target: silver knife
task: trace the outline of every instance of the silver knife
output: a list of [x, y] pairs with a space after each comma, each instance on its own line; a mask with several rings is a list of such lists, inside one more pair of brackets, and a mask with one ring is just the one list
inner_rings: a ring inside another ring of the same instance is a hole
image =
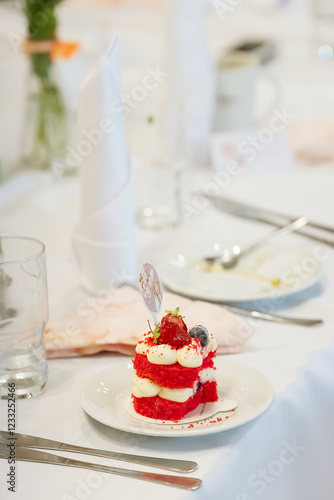
[[291, 324], [303, 326], [314, 326], [319, 325], [323, 323], [323, 319], [300, 318], [296, 318], [284, 316], [275, 315], [254, 310], [250, 310], [230, 305], [219, 304], [224, 308], [233, 312], [265, 320], [279, 323], [284, 324]]
[[[245, 315], [272, 322], [290, 324], [304, 326], [314, 326], [318, 325], [323, 324], [323, 320], [318, 318], [314, 319], [308, 318], [297, 318], [275, 315], [258, 311], [230, 305], [226, 304], [222, 304], [222, 302], [218, 300], [206, 300], [201, 298], [201, 300], [208, 302], [214, 302], [218, 303], [221, 307], [231, 311], [237, 313]], [[174, 290], [171, 286], [166, 287], [166, 285], [164, 286], [172, 292], [182, 296], [183, 296], [193, 299], [197, 297], [192, 296], [182, 293], [178, 290]], [[138, 286], [130, 282], [125, 282], [121, 285], [127, 285], [138, 290]]]
[[[17, 433], [15, 433], [15, 442], [19, 448], [33, 448], [53, 450], [66, 451], [96, 456], [133, 463], [139, 464], [152, 467], [159, 468], [175, 472], [187, 473], [195, 471], [198, 467], [197, 463], [192, 461], [152, 457], [128, 454], [79, 446], [64, 443], [48, 439]], [[1, 442], [13, 440], [13, 437], [7, 431], [0, 431], [0, 440]]]
[[[237, 306], [222, 303], [219, 299], [205, 299], [201, 298], [202, 301], [211, 303], [213, 302], [219, 304], [219, 306], [232, 312], [238, 313], [244, 315], [277, 323], [286, 324], [290, 324], [304, 326], [309, 326], [309, 327], [323, 324], [323, 320], [319, 318], [297, 318], [266, 313], [260, 311], [244, 308]], [[195, 297], [184, 293], [180, 293], [178, 290], [174, 290], [171, 286], [165, 287], [172, 292], [185, 297], [192, 299], [197, 298]]]
[[[241, 202], [238, 202], [225, 197], [215, 197], [203, 193], [203, 195], [213, 203], [216, 207], [234, 215], [244, 218], [255, 220], [277, 226], [279, 226], [295, 219], [295, 217], [283, 214], [270, 210], [265, 209]], [[298, 233], [314, 240], [334, 246], [334, 240], [330, 239], [329, 235], [334, 235], [334, 228], [323, 224], [308, 221], [307, 227], [323, 231], [329, 233], [328, 237], [312, 234], [303, 229], [298, 229]]]
[[[94, 463], [80, 461], [40, 451], [22, 448], [18, 446], [15, 449], [15, 460], [22, 461], [42, 463], [80, 468], [84, 468], [107, 473], [114, 474], [130, 478], [138, 479], [174, 487], [190, 490], [198, 489], [202, 483], [200, 479], [191, 477], [177, 476], [159, 473], [153, 473], [135, 470], [107, 466]], [[0, 458], [8, 460], [10, 451], [7, 443], [0, 443]]]

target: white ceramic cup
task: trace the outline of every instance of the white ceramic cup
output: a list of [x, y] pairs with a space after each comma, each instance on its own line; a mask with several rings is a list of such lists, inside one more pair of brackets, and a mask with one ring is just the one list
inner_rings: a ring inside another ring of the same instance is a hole
[[[236, 51], [221, 57], [218, 63], [215, 112], [214, 121], [214, 131], [221, 131], [243, 129], [250, 128], [257, 125], [256, 121], [261, 121], [261, 118], [255, 116], [255, 107], [256, 87], [258, 82], [262, 67], [257, 57], [254, 55]], [[280, 86], [276, 80], [265, 76], [260, 77], [270, 81], [270, 85], [274, 88], [272, 93], [274, 96], [266, 106], [265, 111], [261, 110], [262, 119], [279, 101], [280, 97]]]

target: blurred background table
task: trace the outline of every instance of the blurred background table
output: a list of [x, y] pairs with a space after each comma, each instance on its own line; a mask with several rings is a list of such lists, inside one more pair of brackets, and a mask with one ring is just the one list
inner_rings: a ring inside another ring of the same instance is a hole
[[[269, 39], [277, 42], [278, 53], [275, 59], [263, 70], [263, 74], [275, 78], [282, 86], [281, 107], [285, 107], [296, 116], [295, 122], [328, 116], [334, 108], [334, 99], [332, 89], [334, 59], [325, 62], [318, 57], [318, 49], [324, 42], [318, 37], [317, 26], [312, 15], [312, 1], [292, 0], [283, 8], [254, 8], [251, 1], [245, 1], [220, 19], [214, 7], [215, 3], [207, 0], [207, 36], [211, 52], [216, 59], [222, 51], [243, 40], [252, 39]], [[81, 47], [77, 55], [68, 61], [56, 60], [57, 67], [67, 105], [73, 112], [73, 124], [75, 128], [75, 114], [79, 87], [96, 59], [103, 51], [116, 31], [122, 34], [122, 68], [123, 90], [125, 95], [143, 79], [146, 67], [164, 66], [164, 21], [166, 1], [141, 1], [99, 2], [68, 0], [59, 7], [59, 37], [65, 40], [78, 41]], [[6, 1], [1, 4], [0, 39], [1, 69], [6, 78], [1, 79], [0, 88], [1, 104], [0, 127], [0, 158], [4, 178], [20, 167], [19, 161], [22, 150], [25, 92], [27, 84], [28, 64], [17, 45], [25, 34], [25, 25], [18, 3]], [[157, 163], [162, 162], [160, 116], [164, 106], [165, 81], [144, 100], [140, 102], [125, 121], [129, 148], [133, 157], [144, 163]], [[259, 82], [257, 93], [256, 112], [260, 116], [271, 97], [271, 87], [265, 82]], [[151, 115], [155, 118], [153, 125], [146, 121]]]

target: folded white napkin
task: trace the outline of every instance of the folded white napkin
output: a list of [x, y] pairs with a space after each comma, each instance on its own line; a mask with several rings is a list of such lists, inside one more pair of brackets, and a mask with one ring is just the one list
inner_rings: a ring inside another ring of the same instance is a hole
[[80, 219], [74, 229], [73, 238], [73, 248], [79, 268], [82, 286], [92, 293], [128, 280], [134, 280], [137, 272], [135, 253], [134, 228], [134, 209], [130, 161], [126, 148], [123, 116], [121, 102], [120, 47], [119, 39], [117, 36], [108, 49], [98, 61], [84, 82], [79, 94], [78, 115], [79, 138], [78, 145], [82, 158], [80, 176], [81, 190]]
[[[204, 5], [203, 0], [168, 0], [166, 44], [166, 63], [168, 74], [167, 107], [167, 130], [166, 134], [170, 138], [168, 146], [169, 154], [175, 156], [175, 151], [183, 147], [187, 161], [199, 166], [208, 165], [208, 147], [209, 137], [212, 127], [215, 93], [215, 66], [207, 48], [204, 19]], [[182, 139], [183, 145], [178, 144]]]

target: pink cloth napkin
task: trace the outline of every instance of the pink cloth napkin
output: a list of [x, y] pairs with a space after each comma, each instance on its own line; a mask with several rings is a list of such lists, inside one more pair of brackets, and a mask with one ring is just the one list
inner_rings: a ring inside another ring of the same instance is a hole
[[328, 116], [326, 117], [322, 117], [300, 121], [291, 124], [291, 131], [292, 146], [296, 159], [311, 165], [324, 164], [334, 164], [334, 116]]
[[[125, 285], [100, 301], [96, 300], [95, 307], [89, 306], [82, 306], [76, 311], [69, 313], [57, 320], [48, 324], [45, 331], [47, 358], [66, 357], [93, 354], [102, 351], [111, 351], [118, 352], [128, 355], [134, 355], [136, 345], [144, 333], [148, 331], [148, 319], [153, 324], [152, 319], [144, 306], [138, 291]], [[218, 344], [218, 353], [234, 353], [243, 350], [245, 343], [255, 331], [246, 321], [217, 305], [200, 301], [195, 301], [170, 293], [164, 293], [164, 309], [173, 310], [180, 306], [180, 311], [189, 329], [198, 324], [204, 325], [214, 334]]]

